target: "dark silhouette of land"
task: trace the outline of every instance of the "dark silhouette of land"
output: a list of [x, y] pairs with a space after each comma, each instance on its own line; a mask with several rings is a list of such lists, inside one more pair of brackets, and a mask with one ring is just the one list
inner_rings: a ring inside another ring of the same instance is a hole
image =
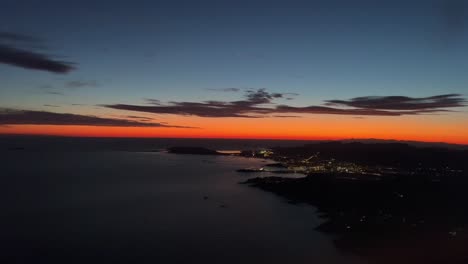
[[439, 148], [420, 148], [398, 143], [384, 144], [372, 144], [332, 142], [306, 145], [302, 147], [276, 148], [272, 149], [272, 158], [290, 166], [305, 166], [309, 168], [307, 176], [298, 179], [275, 177], [253, 178], [243, 183], [278, 194], [292, 203], [306, 203], [315, 206], [324, 222], [316, 230], [334, 235], [336, 246], [345, 251], [365, 256], [380, 263], [431, 263], [467, 263], [468, 253], [464, 250], [468, 237], [468, 208], [465, 204], [468, 200], [468, 151]]
[[403, 143], [366, 143], [354, 142], [350, 143], [334, 142], [327, 142], [323, 143], [318, 143], [297, 147], [285, 147], [273, 148], [274, 156], [275, 159], [281, 159], [280, 157], [299, 159], [306, 158], [319, 153], [318, 158], [322, 160], [330, 160], [332, 159], [343, 162], [353, 162], [361, 165], [374, 166], [397, 166], [401, 168], [432, 167], [439, 167], [468, 168], [468, 150], [460, 150], [437, 147], [416, 147]]
[[183, 154], [202, 155], [225, 155], [216, 151], [201, 147], [172, 147], [167, 149], [169, 153], [178, 154]]

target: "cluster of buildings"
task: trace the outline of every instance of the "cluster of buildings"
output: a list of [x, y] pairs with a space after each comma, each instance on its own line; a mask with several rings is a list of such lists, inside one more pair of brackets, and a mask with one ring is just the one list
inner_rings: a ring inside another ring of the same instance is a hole
[[439, 178], [449, 174], [450, 176], [462, 174], [464, 171], [452, 169], [448, 167], [444, 168], [432, 168], [417, 166], [410, 169], [398, 168], [386, 166], [379, 166], [363, 165], [350, 162], [340, 161], [333, 158], [327, 159], [322, 158], [319, 152], [306, 157], [302, 155], [292, 155], [286, 156], [275, 153], [272, 149], [263, 149], [259, 150], [242, 151], [240, 155], [248, 157], [272, 159], [280, 163], [288, 170], [295, 173], [302, 173], [308, 175], [316, 173], [319, 174], [327, 173], [332, 174], [348, 174], [365, 175], [377, 177], [385, 175], [424, 175], [429, 176], [432, 178]]

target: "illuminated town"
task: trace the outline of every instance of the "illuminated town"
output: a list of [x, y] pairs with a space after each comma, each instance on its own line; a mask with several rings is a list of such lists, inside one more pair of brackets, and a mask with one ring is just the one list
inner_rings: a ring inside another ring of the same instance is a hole
[[324, 174], [333, 175], [336, 179], [359, 180], [378, 180], [387, 177], [402, 175], [424, 176], [429, 177], [433, 181], [440, 181], [440, 177], [453, 176], [459, 176], [463, 174], [464, 170], [457, 168], [457, 169], [446, 166], [427, 167], [420, 165], [409, 168], [393, 166], [371, 165], [360, 164], [353, 162], [345, 161], [341, 161], [334, 158], [323, 158], [319, 152], [309, 155], [302, 155], [297, 153], [294, 155], [288, 156], [277, 153], [272, 149], [262, 149], [260, 150], [252, 150], [240, 152], [242, 156], [248, 157], [270, 159], [278, 163], [269, 164], [256, 170], [252, 169], [249, 171], [254, 172], [293, 173], [300, 173], [305, 175]]

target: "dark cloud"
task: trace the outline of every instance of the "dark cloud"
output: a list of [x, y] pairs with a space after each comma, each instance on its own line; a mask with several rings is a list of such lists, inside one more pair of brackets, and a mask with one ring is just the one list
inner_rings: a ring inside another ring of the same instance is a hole
[[285, 118], [301, 118], [301, 116], [289, 115], [275, 115], [272, 117]]
[[155, 105], [160, 105], [162, 104], [160, 100], [154, 99], [152, 99], [146, 98], [145, 101], [150, 104]]
[[312, 114], [322, 114], [345, 115], [363, 115], [386, 116], [396, 116], [418, 114], [419, 112], [412, 111], [398, 112], [386, 111], [382, 110], [370, 109], [345, 109], [337, 108], [322, 106], [314, 106], [298, 107], [283, 105], [279, 105], [273, 109], [273, 113], [279, 113]]
[[434, 110], [444, 108], [461, 107], [467, 101], [458, 94], [444, 94], [446, 95], [441, 95], [429, 97], [416, 98], [401, 96], [383, 96], [363, 97], [359, 97], [348, 100], [332, 100], [326, 101], [328, 106], [342, 106], [367, 109], [392, 110]]
[[272, 100], [283, 97], [283, 93], [270, 93], [265, 90], [267, 89], [259, 89], [257, 90], [248, 90], [246, 91], [246, 95], [247, 101], [252, 103], [253, 104], [266, 104], [271, 103]]
[[451, 94], [420, 98], [413, 98], [401, 96], [365, 97], [360, 97], [349, 100], [327, 100], [325, 105], [316, 105], [301, 107], [274, 104], [274, 100], [280, 98], [285, 98], [285, 93], [270, 93], [263, 89], [246, 91], [244, 100], [226, 102], [222, 101], [188, 102], [171, 102], [164, 104], [158, 100], [148, 101], [151, 105], [136, 105], [124, 104], [102, 105], [105, 107], [116, 109], [161, 114], [190, 115], [204, 117], [227, 117], [260, 118], [275, 115], [284, 117], [293, 114], [325, 114], [344, 115], [367, 116], [396, 116], [441, 113], [451, 111], [446, 108], [460, 107], [465, 105], [466, 100], [457, 94]]
[[0, 32], [0, 63], [19, 67], [29, 69], [46, 71], [63, 74], [69, 72], [75, 68], [73, 63], [54, 59], [48, 55], [36, 51], [18, 47], [19, 44], [24, 44], [24, 43], [37, 45], [40, 41], [34, 37], [8, 32]]
[[208, 88], [207, 90], [213, 91], [226, 92], [238, 92], [242, 90], [239, 88]]
[[137, 119], [143, 121], [150, 121], [155, 119], [152, 118], [139, 116], [129, 115], [127, 116], [126, 117], [126, 118], [135, 119]]
[[273, 99], [282, 98], [284, 94], [278, 93], [270, 93], [263, 89], [255, 90], [250, 90], [246, 91], [245, 100], [226, 102], [219, 101], [195, 102], [171, 102], [168, 104], [163, 104], [158, 100], [148, 100], [152, 105], [145, 106], [137, 105], [120, 104], [110, 105], [103, 105], [106, 107], [116, 109], [144, 112], [163, 114], [192, 115], [204, 117], [233, 117], [256, 118], [262, 116], [251, 115], [254, 114], [267, 114], [271, 112], [270, 108], [261, 107], [260, 105], [272, 103]]
[[18, 125], [22, 124], [27, 125], [73, 125], [96, 126], [105, 126], [128, 127], [160, 127], [183, 128], [195, 128], [193, 127], [168, 125], [160, 123], [149, 123], [130, 120], [120, 119], [105, 118], [94, 116], [81, 115], [65, 113], [58, 113], [42, 111], [21, 110], [11, 109], [0, 109], [0, 125]]
[[64, 95], [64, 93], [63, 92], [56, 89], [51, 85], [42, 85], [38, 87], [40, 88], [39, 89], [43, 91], [43, 93], [53, 95]]
[[45, 104], [42, 106], [51, 107], [59, 107], [61, 106], [55, 105]]
[[43, 93], [54, 95], [64, 95], [64, 93], [56, 91], [46, 91]]
[[97, 82], [93, 80], [94, 81], [82, 81], [76, 80], [74, 81], [70, 81], [65, 84], [66, 87], [69, 88], [76, 89], [74, 88], [90, 87], [94, 87], [98, 86]]
[[40, 70], [47, 71], [55, 73], [67, 73], [74, 69], [73, 63], [68, 62], [55, 60], [51, 58], [46, 55], [30, 51], [18, 49], [6, 45], [0, 44], [0, 63], [11, 65], [28, 69]]

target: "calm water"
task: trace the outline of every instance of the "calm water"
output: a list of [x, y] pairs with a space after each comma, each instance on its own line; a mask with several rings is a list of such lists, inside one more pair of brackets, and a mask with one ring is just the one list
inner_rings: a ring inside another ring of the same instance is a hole
[[253, 176], [236, 172], [237, 168], [256, 167], [265, 164], [263, 160], [232, 157], [177, 155], [164, 153], [109, 151], [21, 151], [2, 151], [2, 216], [1, 254], [4, 259], [37, 263], [41, 260], [84, 263], [83, 261], [153, 263], [355, 263], [355, 257], [341, 255], [333, 245], [332, 238], [313, 230], [320, 222], [312, 206], [287, 204], [281, 197], [237, 183]]

